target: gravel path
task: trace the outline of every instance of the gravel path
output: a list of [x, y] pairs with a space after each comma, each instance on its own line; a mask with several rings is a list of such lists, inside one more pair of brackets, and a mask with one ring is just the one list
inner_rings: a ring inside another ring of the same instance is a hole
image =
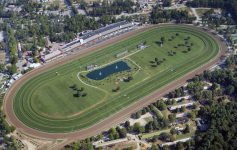
[[[53, 149], [59, 149], [63, 147], [63, 146], [76, 140], [83, 139], [91, 136], [96, 135], [103, 131], [108, 129], [115, 125], [116, 125], [130, 117], [130, 115], [160, 98], [170, 91], [171, 91], [183, 85], [189, 79], [190, 79], [196, 75], [201, 73], [205, 70], [209, 69], [219, 61], [221, 56], [225, 53], [226, 47], [224, 43], [221, 40], [210, 33], [207, 33], [210, 35], [217, 41], [221, 49], [217, 57], [216, 57], [206, 64], [199, 68], [189, 73], [154, 92], [129, 106], [115, 114], [96, 124], [86, 129], [81, 130], [70, 133], [48, 133], [36, 130], [29, 127], [23, 124], [15, 115], [13, 109], [13, 98], [16, 93], [21, 86], [22, 85], [31, 78], [36, 76], [51, 69], [72, 61], [86, 55], [99, 50], [107, 46], [136, 35], [141, 32], [145, 31], [145, 30], [153, 28], [154, 26], [147, 26], [143, 28], [129, 32], [119, 36], [98, 44], [90, 48], [80, 51], [76, 54], [67, 56], [60, 60], [55, 61], [33, 70], [27, 73], [20, 79], [15, 82], [7, 92], [4, 98], [4, 102], [3, 109], [6, 115], [6, 119], [10, 124], [15, 126], [18, 131], [22, 132], [31, 136], [36, 137], [47, 139], [65, 139], [64, 141], [52, 148]], [[168, 26], [167, 25], [159, 25], [154, 27], [162, 26]], [[203, 31], [202, 29], [197, 28], [198, 30]]]

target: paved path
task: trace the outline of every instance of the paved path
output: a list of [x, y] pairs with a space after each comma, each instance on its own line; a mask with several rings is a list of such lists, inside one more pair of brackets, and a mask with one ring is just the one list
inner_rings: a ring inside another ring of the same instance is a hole
[[[48, 139], [66, 139], [56, 146], [50, 149], [60, 149], [65, 145], [70, 143], [76, 140], [84, 139], [91, 136], [96, 135], [120, 123], [130, 117], [131, 114], [137, 111], [155, 101], [163, 96], [168, 92], [173, 90], [181, 86], [189, 79], [196, 75], [201, 73], [205, 70], [210, 68], [218, 62], [220, 58], [225, 52], [226, 48], [225, 44], [219, 40], [220, 39], [215, 37], [210, 33], [209, 33], [218, 43], [220, 47], [220, 52], [217, 57], [216, 57], [206, 64], [199, 68], [189, 73], [152, 93], [144, 97], [131, 105], [100, 122], [91, 127], [70, 133], [48, 133], [36, 130], [29, 127], [25, 125], [20, 121], [18, 119], [15, 115], [13, 109], [13, 98], [21, 86], [22, 85], [31, 78], [36, 76], [51, 69], [72, 61], [86, 55], [99, 50], [110, 45], [126, 39], [132, 36], [134, 36], [146, 30], [143, 27], [142, 29], [136, 30], [122, 35], [106, 41], [95, 46], [87, 49], [83, 51], [79, 51], [77, 54], [68, 56], [60, 60], [58, 60], [38, 68], [31, 71], [27, 73], [20, 79], [15, 82], [7, 92], [5, 96], [4, 101], [3, 110], [6, 115], [6, 119], [10, 124], [15, 126], [18, 131], [22, 132], [31, 136], [36, 137]], [[146, 29], [147, 31], [155, 26], [147, 26]], [[167, 25], [159, 25], [154, 27], [164, 26], [168, 26]], [[197, 28], [197, 30], [204, 31], [201, 29]]]
[[190, 8], [193, 14], [196, 18], [195, 23], [202, 21], [201, 20], [198, 14], [197, 13], [195, 8]]

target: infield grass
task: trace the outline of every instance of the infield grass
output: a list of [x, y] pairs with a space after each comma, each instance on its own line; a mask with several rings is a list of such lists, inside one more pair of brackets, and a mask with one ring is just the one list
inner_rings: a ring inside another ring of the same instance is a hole
[[[92, 53], [72, 62], [56, 68], [54, 68], [31, 79], [24, 84], [16, 94], [14, 98], [13, 108], [16, 115], [23, 123], [32, 128], [42, 131], [56, 133], [70, 132], [89, 127], [111, 115], [121, 110], [136, 101], [175, 80], [187, 73], [195, 69], [208, 62], [218, 54], [219, 48], [217, 43], [207, 34], [192, 27], [177, 26], [173, 25], [171, 26], [155, 28], [139, 34], [138, 35], [109, 46], [99, 51]], [[124, 60], [132, 69], [131, 72], [123, 72], [112, 75], [100, 81], [95, 81], [84, 77], [88, 72], [85, 67], [92, 64], [96, 64], [102, 67], [120, 60]], [[88, 96], [83, 97], [74, 97], [76, 91], [69, 87], [75, 84], [79, 88], [83, 87]], [[153, 62], [156, 57], [160, 60], [166, 59], [163, 63], [155, 67]], [[141, 50], [136, 46], [145, 41], [148, 48]], [[125, 51], [129, 51], [125, 56], [117, 58], [116, 54], [120, 53]], [[124, 77], [131, 76], [134, 78], [129, 82], [123, 82]], [[159, 42], [163, 36], [165, 39], [164, 44], [161, 46]], [[119, 86], [121, 89], [116, 92], [112, 92], [112, 89]], [[177, 53], [171, 57], [167, 54], [171, 51]], [[189, 52], [183, 52], [188, 50], [188, 46], [192, 47]], [[187, 38], [188, 36], [190, 40], [183, 40]]]

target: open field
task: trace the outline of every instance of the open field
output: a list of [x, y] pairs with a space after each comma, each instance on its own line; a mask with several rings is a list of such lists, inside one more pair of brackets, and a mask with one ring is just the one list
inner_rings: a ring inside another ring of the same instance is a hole
[[[219, 48], [216, 42], [208, 34], [201, 32], [195, 28], [174, 26], [155, 28], [123, 41], [107, 47], [102, 50], [96, 52], [64, 65], [50, 70], [35, 77], [26, 82], [15, 95], [13, 103], [13, 108], [16, 115], [23, 123], [32, 128], [42, 131], [56, 133], [70, 132], [83, 129], [93, 125], [116, 112], [124, 108], [145, 96], [166, 85], [207, 62], [213, 58], [218, 54]], [[88, 73], [85, 69], [86, 66], [93, 64], [100, 66], [105, 66], [119, 60], [123, 60], [133, 69], [128, 73], [134, 78], [130, 82], [116, 81], [129, 75], [127, 72], [122, 72], [118, 74], [114, 74], [100, 81], [96, 81], [81, 77], [80, 74], [85, 75]], [[88, 96], [83, 97], [74, 97], [75, 91], [69, 87], [75, 84], [79, 88], [83, 87]], [[149, 47], [142, 50], [137, 49], [137, 45], [145, 41]], [[127, 50], [128, 54], [121, 58], [116, 58], [115, 55]], [[166, 61], [154, 67], [154, 62], [155, 58]], [[159, 43], [162, 36], [166, 39], [162, 47]], [[120, 90], [112, 93], [112, 89], [119, 85]], [[185, 40], [188, 36], [190, 40]], [[190, 47], [190, 51], [186, 50]]]

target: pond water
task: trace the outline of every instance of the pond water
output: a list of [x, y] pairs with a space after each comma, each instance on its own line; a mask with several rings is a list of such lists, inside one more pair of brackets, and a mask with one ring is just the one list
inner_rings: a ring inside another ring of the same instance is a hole
[[100, 69], [95, 70], [88, 73], [86, 76], [91, 79], [96, 80], [101, 80], [115, 73], [116, 73], [124, 71], [129, 70], [131, 69], [126, 62], [122, 61], [118, 61], [118, 62], [111, 64]]

